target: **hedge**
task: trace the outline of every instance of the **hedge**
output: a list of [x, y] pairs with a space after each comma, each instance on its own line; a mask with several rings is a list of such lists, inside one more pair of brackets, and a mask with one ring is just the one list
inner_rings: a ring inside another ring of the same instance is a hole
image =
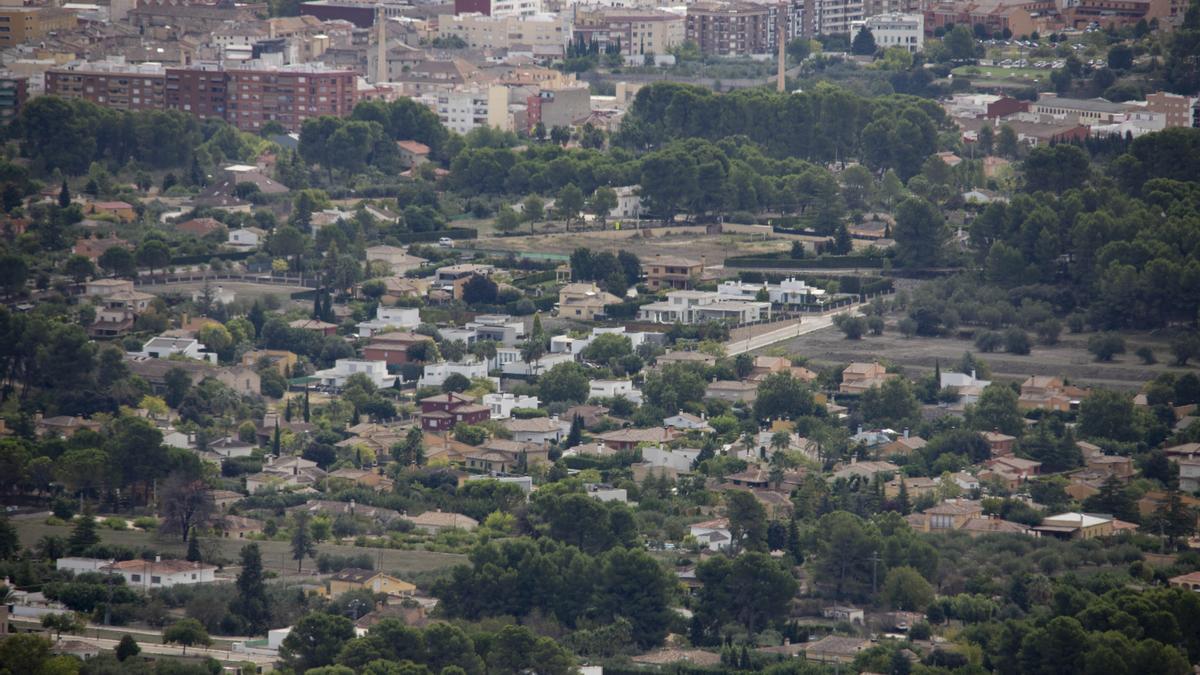
[[879, 257], [855, 256], [839, 256], [819, 258], [794, 259], [788, 258], [773, 258], [758, 256], [737, 256], [724, 259], [727, 267], [750, 267], [798, 269], [872, 268], [882, 268], [885, 258]]

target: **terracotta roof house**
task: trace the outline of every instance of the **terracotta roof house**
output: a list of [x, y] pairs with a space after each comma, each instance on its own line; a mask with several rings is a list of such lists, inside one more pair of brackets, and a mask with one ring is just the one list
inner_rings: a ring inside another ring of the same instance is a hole
[[204, 218], [195, 218], [176, 224], [175, 229], [181, 232], [201, 238], [210, 234], [218, 231], [225, 227], [223, 223], [213, 218], [206, 217]]
[[663, 427], [642, 428], [628, 428], [611, 431], [596, 435], [596, 439], [604, 444], [617, 450], [631, 450], [643, 443], [661, 444], [670, 442], [680, 435], [677, 430]]
[[846, 637], [830, 635], [814, 642], [805, 643], [804, 652], [806, 659], [821, 663], [832, 663], [843, 664], [853, 662], [858, 653], [872, 646], [870, 641], [860, 638]]
[[405, 518], [413, 523], [415, 527], [431, 534], [436, 534], [444, 530], [457, 529], [468, 531], [474, 531], [480, 524], [474, 519], [459, 513], [436, 511], [427, 511], [417, 516], [406, 516]]
[[839, 387], [839, 393], [848, 394], [861, 394], [874, 387], [879, 387], [889, 379], [898, 378], [898, 374], [887, 372], [885, 367], [875, 362], [869, 363], [855, 362], [848, 365], [842, 372], [842, 381]]

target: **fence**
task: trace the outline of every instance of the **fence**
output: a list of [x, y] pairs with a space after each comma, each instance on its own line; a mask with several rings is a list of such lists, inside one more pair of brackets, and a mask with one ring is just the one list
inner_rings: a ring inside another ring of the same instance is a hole
[[135, 282], [136, 286], [152, 286], [185, 283], [199, 283], [219, 281], [227, 281], [279, 286], [300, 287], [314, 289], [321, 285], [317, 278], [300, 275], [276, 274], [252, 274], [217, 272], [190, 272], [185, 273], [139, 276]]

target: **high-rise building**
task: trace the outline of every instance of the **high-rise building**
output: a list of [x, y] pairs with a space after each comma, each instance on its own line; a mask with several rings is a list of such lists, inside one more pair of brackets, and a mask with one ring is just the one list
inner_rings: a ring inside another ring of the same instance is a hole
[[770, 33], [769, 10], [767, 6], [744, 2], [698, 2], [687, 7], [686, 24], [686, 39], [696, 43], [702, 53], [725, 56], [761, 54], [770, 53], [773, 39]]
[[76, 62], [57, 69], [47, 70], [45, 77], [45, 94], [68, 98], [77, 98], [87, 100], [107, 108], [122, 110], [157, 110], [164, 109], [165, 71], [160, 64], [128, 64], [121, 62]]
[[653, 9], [635, 9], [594, 7], [589, 9], [580, 9], [576, 12], [573, 31], [575, 39], [598, 44], [601, 52], [611, 45], [619, 45], [622, 55], [664, 54], [684, 41], [686, 29], [684, 16], [677, 13]]
[[186, 68], [168, 68], [166, 72], [165, 105], [167, 109], [184, 111], [205, 119], [213, 118], [226, 120], [228, 83], [224, 70], [215, 66], [195, 66]]
[[342, 117], [349, 115], [357, 101], [356, 74], [352, 71], [333, 71], [310, 67], [290, 67], [272, 70], [260, 69], [231, 69], [226, 71], [228, 86], [227, 120], [243, 131], [259, 131], [267, 122], [277, 122], [290, 131], [298, 131], [306, 119], [327, 115]]

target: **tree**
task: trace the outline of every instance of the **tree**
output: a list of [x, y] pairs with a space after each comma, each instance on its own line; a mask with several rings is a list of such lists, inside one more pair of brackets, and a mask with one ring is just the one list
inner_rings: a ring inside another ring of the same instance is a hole
[[593, 214], [595, 214], [603, 226], [606, 222], [608, 216], [618, 205], [618, 200], [617, 195], [614, 189], [608, 186], [601, 186], [595, 190], [592, 196], [589, 207]]
[[61, 639], [61, 634], [64, 632], [71, 634], [79, 633], [85, 629], [86, 625], [82, 618], [73, 612], [66, 612], [42, 615], [41, 622], [42, 627], [56, 631], [56, 639]]
[[138, 644], [131, 634], [126, 633], [122, 637], [115, 650], [115, 655], [119, 662], [123, 662], [129, 658], [140, 654], [141, 650]]
[[71, 277], [77, 283], [81, 283], [91, 276], [95, 274], [95, 268], [90, 259], [81, 255], [72, 255], [63, 263], [63, 273]]
[[166, 268], [170, 261], [170, 251], [165, 242], [158, 239], [150, 239], [143, 242], [138, 248], [136, 254], [137, 265], [148, 268], [152, 273], [154, 270]]
[[503, 233], [507, 233], [515, 231], [520, 224], [520, 215], [508, 205], [503, 205], [497, 213], [496, 224], [497, 230]]
[[944, 36], [943, 43], [950, 60], [962, 61], [974, 58], [975, 54], [975, 38], [971, 30], [966, 25], [957, 25]]
[[557, 195], [554, 207], [557, 216], [565, 221], [566, 229], [569, 230], [572, 220], [576, 218], [584, 206], [584, 197], [582, 191], [573, 183], [569, 183], [561, 189]]
[[578, 414], [573, 416], [570, 429], [565, 441], [563, 447], [568, 448], [576, 447], [582, 443], [582, 436], [584, 427], [582, 417]]
[[68, 549], [71, 555], [82, 555], [91, 547], [101, 542], [96, 529], [95, 519], [90, 510], [86, 508], [83, 513], [79, 516], [68, 540]]
[[1128, 45], [1124, 44], [1116, 44], [1109, 48], [1107, 59], [1107, 64], [1108, 68], [1118, 71], [1123, 71], [1131, 69], [1133, 65], [1134, 56], [1132, 48]]
[[301, 572], [303, 559], [307, 557], [315, 556], [317, 551], [316, 545], [309, 527], [310, 518], [306, 512], [298, 512], [295, 517], [295, 522], [291, 538], [291, 548], [293, 559], [298, 562], [297, 572]]
[[202, 624], [196, 619], [189, 618], [180, 620], [163, 631], [163, 642], [167, 644], [178, 644], [182, 646], [185, 656], [187, 647], [196, 645], [207, 646], [212, 644], [212, 640]]
[[1001, 125], [997, 143], [997, 150], [999, 155], [1012, 159], [1016, 159], [1019, 153], [1019, 140], [1015, 130], [1010, 126], [1006, 124]]
[[815, 407], [812, 391], [801, 381], [792, 377], [788, 371], [769, 374], [760, 383], [754, 407], [755, 418], [764, 422], [774, 419], [796, 419], [813, 414]]
[[731, 559], [727, 557], [713, 557], [699, 564], [696, 569], [697, 579], [703, 584], [695, 609], [698, 622], [706, 634], [715, 634], [719, 627], [728, 623], [737, 623], [754, 635], [769, 624], [786, 616], [797, 587], [796, 579], [766, 553], [750, 551]]
[[63, 179], [58, 196], [58, 204], [60, 208], [65, 209], [71, 205], [72, 199], [71, 193], [66, 179]]
[[933, 601], [934, 593], [932, 586], [915, 568], [908, 566], [901, 566], [889, 570], [885, 579], [882, 589], [882, 595], [886, 603], [895, 610], [922, 612]]
[[203, 480], [190, 477], [180, 472], [171, 475], [164, 482], [159, 494], [160, 507], [164, 518], [162, 531], [166, 533], [176, 533], [186, 542], [195, 528], [206, 525], [215, 510], [210, 490]]
[[1126, 348], [1124, 339], [1118, 334], [1109, 332], [1097, 334], [1089, 338], [1087, 347], [1089, 352], [1095, 355], [1097, 361], [1107, 362], [1112, 360], [1115, 355], [1125, 353]]
[[977, 139], [980, 151], [983, 155], [987, 156], [992, 154], [994, 146], [995, 135], [992, 126], [985, 124], [978, 130]]
[[1060, 616], [1051, 620], [1042, 628], [1035, 629], [1028, 633], [1021, 642], [1018, 656], [1021, 666], [1021, 672], [1033, 675], [1057, 675], [1080, 672], [1079, 668], [1089, 644], [1088, 635], [1076, 618], [1068, 616]]
[[911, 426], [919, 417], [919, 404], [907, 379], [899, 377], [887, 380], [880, 387], [872, 387], [863, 394], [861, 408], [864, 421], [886, 427]]
[[260, 549], [256, 542], [243, 547], [240, 552], [240, 562], [241, 570], [236, 578], [237, 596], [231, 601], [229, 611], [243, 619], [250, 634], [260, 634], [269, 627], [270, 609], [267, 594]]
[[1179, 540], [1185, 540], [1195, 532], [1196, 528], [1197, 514], [1195, 509], [1186, 506], [1182, 503], [1181, 494], [1178, 489], [1170, 489], [1167, 494], [1167, 502], [1164, 508], [1160, 509], [1155, 515], [1150, 529], [1160, 531], [1167, 539], [1168, 546], [1173, 550]]
[[474, 304], [491, 304], [496, 302], [498, 294], [498, 285], [486, 276], [478, 274], [473, 274], [462, 287], [462, 296], [463, 302], [469, 305]]
[[896, 225], [892, 236], [896, 240], [897, 264], [909, 267], [933, 267], [942, 260], [942, 250], [949, 237], [949, 231], [941, 214], [936, 207], [919, 197], [910, 197], [898, 206], [896, 212]]
[[100, 267], [110, 274], [119, 277], [130, 277], [136, 273], [136, 261], [133, 253], [128, 249], [122, 246], [112, 246], [105, 250], [100, 256], [98, 260]]
[[310, 612], [297, 621], [281, 646], [280, 655], [285, 664], [297, 672], [304, 672], [310, 669], [332, 664], [344, 645], [356, 636], [353, 622], [345, 616], [337, 616], [321, 612]]
[[581, 403], [587, 400], [589, 388], [589, 379], [586, 370], [579, 364], [571, 362], [557, 364], [538, 378], [538, 389], [541, 400]]
[[18, 532], [6, 516], [0, 516], [0, 560], [10, 559], [16, 557], [20, 550], [20, 544]]
[[1095, 389], [1080, 403], [1078, 428], [1081, 435], [1087, 438], [1110, 439], [1120, 441], [1130, 441], [1135, 439], [1136, 433], [1133, 425], [1134, 411], [1131, 397], [1119, 392], [1103, 389]]
[[541, 221], [544, 217], [544, 203], [542, 199], [536, 195], [532, 194], [526, 197], [522, 203], [522, 214], [525, 220], [530, 223]]
[[1024, 162], [1024, 171], [1026, 188], [1029, 192], [1044, 191], [1059, 193], [1083, 186], [1090, 174], [1090, 162], [1086, 153], [1079, 147], [1068, 144], [1059, 144], [1052, 146], [1040, 146], [1033, 149]]
[[1017, 394], [1012, 388], [998, 383], [994, 383], [985, 387], [978, 401], [967, 409], [967, 422], [971, 427], [980, 431], [989, 431], [996, 430], [1009, 435], [1020, 435], [1024, 428], [1023, 417], [1019, 411]]
[[726, 492], [726, 505], [731, 537], [730, 548], [734, 554], [743, 550], [752, 551], [766, 551], [767, 516], [765, 509], [750, 492], [739, 490]]
[[875, 40], [871, 31], [864, 25], [860, 29], [853, 39], [851, 49], [853, 54], [865, 56], [874, 55], [877, 49]]

